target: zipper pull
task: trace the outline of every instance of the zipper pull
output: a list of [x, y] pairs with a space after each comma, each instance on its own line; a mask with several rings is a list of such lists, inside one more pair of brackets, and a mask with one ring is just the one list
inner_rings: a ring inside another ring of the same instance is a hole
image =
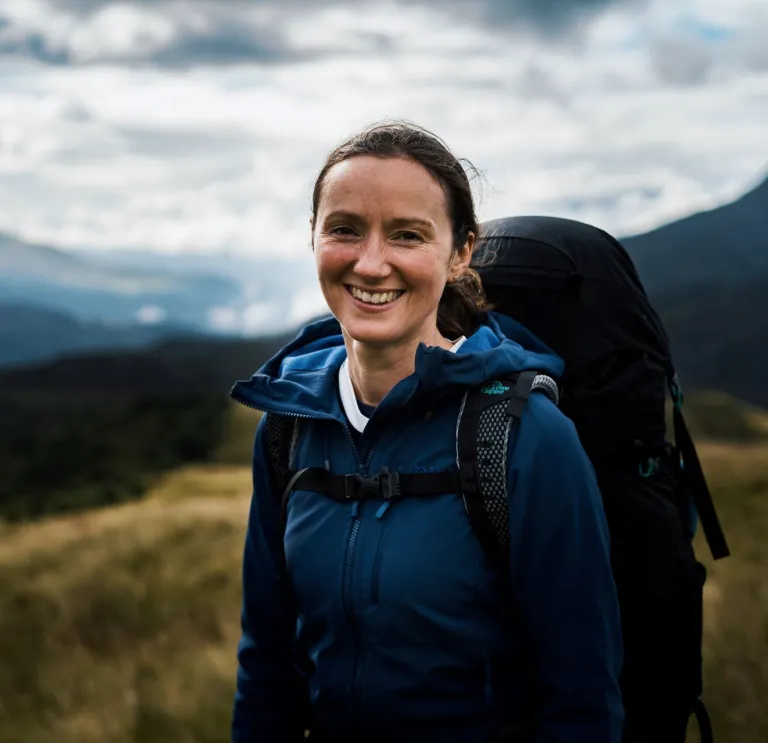
[[352, 519], [357, 519], [359, 516], [359, 511], [360, 501], [355, 500], [357, 501], [353, 501], [350, 514]]
[[391, 505], [391, 501], [385, 501], [376, 513], [376, 518], [381, 519], [386, 514], [389, 509]]

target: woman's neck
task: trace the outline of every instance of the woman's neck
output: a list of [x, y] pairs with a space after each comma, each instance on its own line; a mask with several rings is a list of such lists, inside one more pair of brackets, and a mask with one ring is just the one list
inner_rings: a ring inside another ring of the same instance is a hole
[[378, 405], [391, 390], [403, 379], [414, 373], [416, 351], [420, 342], [425, 342], [429, 345], [450, 349], [454, 344], [436, 331], [435, 338], [428, 341], [417, 340], [395, 346], [379, 347], [357, 342], [345, 336], [348, 361], [348, 368], [352, 385], [358, 400], [364, 404], [374, 406]]

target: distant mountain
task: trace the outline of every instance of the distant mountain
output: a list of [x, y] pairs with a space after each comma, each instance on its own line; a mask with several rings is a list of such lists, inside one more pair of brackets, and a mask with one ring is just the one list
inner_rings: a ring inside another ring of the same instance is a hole
[[768, 408], [768, 291], [768, 275], [731, 283], [722, 283], [715, 281], [686, 288], [665, 291], [654, 296], [654, 302], [669, 334], [673, 357], [685, 388], [700, 390], [719, 390], [756, 405]]
[[648, 293], [661, 316], [670, 337], [673, 355], [684, 384], [691, 389], [718, 389], [757, 405], [768, 406], [768, 249], [768, 184], [767, 180], [739, 199], [712, 210], [696, 214], [646, 233], [621, 240], [632, 256]]
[[63, 313], [39, 307], [0, 302], [0, 366], [7, 366], [36, 363], [57, 357], [101, 349], [110, 349], [114, 350], [146, 347], [170, 336], [195, 336], [200, 334], [187, 329], [166, 324], [146, 325], [133, 324], [122, 326], [79, 320]]
[[621, 242], [630, 253], [649, 292], [655, 294], [715, 283], [735, 286], [745, 279], [765, 278], [768, 293], [768, 178], [762, 183], [737, 200], [709, 211], [698, 213], [640, 235], [622, 238]]
[[0, 301], [44, 308], [65, 313], [79, 320], [86, 322], [183, 325], [203, 330], [214, 330], [211, 320], [212, 311], [240, 300], [240, 289], [236, 282], [221, 276], [153, 270], [136, 267], [111, 266], [46, 246], [29, 244], [0, 233]]
[[251, 336], [289, 331], [325, 308], [316, 291], [315, 265], [309, 250], [304, 258], [260, 257], [227, 252], [202, 254], [192, 252], [164, 253], [133, 249], [76, 251], [76, 255], [107, 267], [173, 274], [197, 274], [220, 277], [237, 285], [240, 293], [239, 299], [228, 304], [228, 312], [222, 312], [217, 315], [218, 328], [222, 331]]
[[[63, 250], [31, 244], [0, 233], [0, 313], [5, 335], [0, 345], [0, 367], [35, 361], [74, 351], [103, 348], [139, 347], [165, 336], [203, 332], [211, 335], [251, 337], [289, 332], [324, 308], [314, 280], [314, 264], [309, 254], [305, 260], [258, 258], [231, 254], [161, 253], [138, 250]], [[33, 317], [34, 310], [44, 311]]]

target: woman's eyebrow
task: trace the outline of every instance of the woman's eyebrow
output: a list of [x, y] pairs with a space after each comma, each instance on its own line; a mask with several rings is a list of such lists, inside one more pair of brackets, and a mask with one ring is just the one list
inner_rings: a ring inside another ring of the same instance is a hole
[[413, 226], [418, 225], [430, 229], [434, 229], [434, 224], [432, 221], [418, 217], [401, 217], [390, 220], [389, 224], [393, 227]]
[[336, 211], [328, 213], [324, 218], [324, 221], [330, 220], [334, 220], [339, 219], [351, 221], [364, 221], [364, 218], [359, 215], [352, 212], [346, 211]]
[[[387, 221], [389, 227], [394, 228], [410, 226], [420, 226], [429, 229], [434, 230], [436, 225], [430, 220], [415, 216], [411, 217], [397, 217]], [[364, 222], [365, 218], [357, 213], [341, 210], [328, 213], [322, 221], [339, 220], [339, 219], [354, 222]]]

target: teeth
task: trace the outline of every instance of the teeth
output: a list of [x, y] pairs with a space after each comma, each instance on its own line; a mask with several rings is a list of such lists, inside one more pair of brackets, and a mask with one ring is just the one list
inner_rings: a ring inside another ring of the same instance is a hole
[[402, 292], [396, 291], [381, 293], [371, 293], [366, 291], [362, 291], [353, 287], [351, 291], [354, 297], [364, 302], [374, 304], [382, 304], [394, 301], [400, 294]]

